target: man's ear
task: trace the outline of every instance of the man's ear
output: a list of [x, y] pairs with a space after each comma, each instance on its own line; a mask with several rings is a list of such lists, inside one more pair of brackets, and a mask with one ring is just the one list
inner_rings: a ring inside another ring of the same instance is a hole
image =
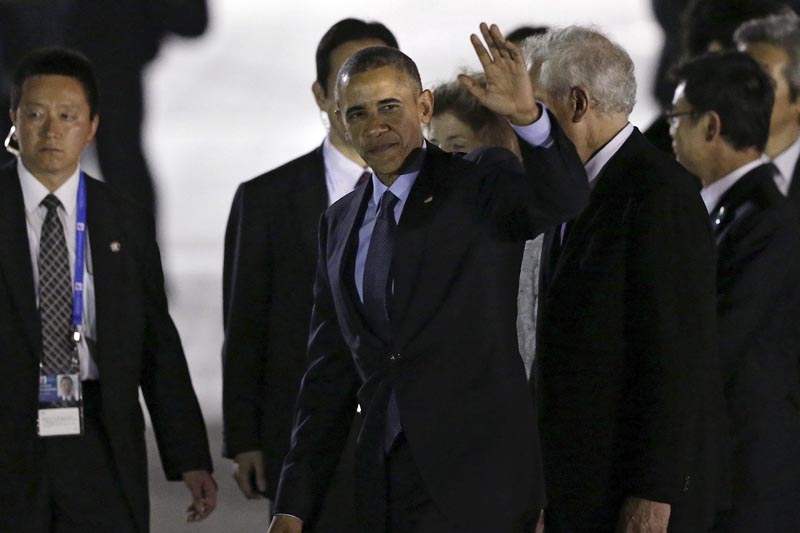
[[323, 87], [318, 81], [314, 81], [312, 85], [312, 92], [319, 109], [326, 112], [328, 104], [328, 98]]
[[434, 97], [430, 90], [427, 89], [422, 91], [418, 97], [417, 102], [419, 110], [420, 120], [421, 124], [428, 124], [432, 117], [434, 106]]
[[570, 94], [570, 98], [572, 105], [572, 123], [580, 123], [587, 114], [591, 104], [591, 100], [587, 91], [583, 87], [577, 86], [571, 89]]
[[91, 120], [90, 131], [85, 144], [87, 146], [91, 144], [94, 141], [99, 124], [99, 114], [96, 114]]
[[704, 116], [704, 122], [705, 120], [704, 128], [705, 132], [704, 133], [705, 139], [708, 143], [714, 140], [721, 134], [721, 120], [718, 114], [714, 111], [708, 111]]

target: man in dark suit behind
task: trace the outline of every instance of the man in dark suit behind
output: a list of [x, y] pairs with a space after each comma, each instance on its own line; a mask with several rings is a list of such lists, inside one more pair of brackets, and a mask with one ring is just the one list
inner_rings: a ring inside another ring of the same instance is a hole
[[584, 163], [592, 192], [587, 208], [573, 221], [546, 233], [542, 257], [540, 313], [537, 350], [539, 412], [548, 503], [545, 513], [546, 532], [698, 532], [710, 529], [724, 494], [719, 486], [719, 437], [724, 408], [715, 343], [713, 243], [700, 197], [698, 180], [653, 146], [627, 121], [637, 95], [633, 63], [626, 51], [593, 29], [570, 27], [549, 33], [541, 43], [530, 43], [543, 62], [538, 71], [539, 93], [558, 119]]
[[[365, 171], [365, 163], [346, 138], [340, 123], [335, 118], [334, 84], [339, 67], [353, 53], [368, 46], [383, 45], [397, 47], [397, 40], [383, 24], [349, 18], [335, 23], [321, 39], [316, 54], [317, 78], [311, 86], [317, 105], [330, 121], [330, 131], [320, 148], [239, 186], [233, 203], [226, 233], [223, 278], [223, 315], [225, 330], [223, 353], [223, 391], [224, 455], [235, 460], [237, 481], [246, 498], [256, 498], [261, 492], [270, 500], [274, 498], [284, 458], [289, 447], [294, 405], [305, 368], [314, 271], [317, 258], [317, 232], [319, 217], [326, 207], [352, 190]], [[352, 479], [345, 471], [352, 468], [351, 449], [343, 461], [341, 471], [315, 527], [327, 533], [352, 531]]]
[[800, 218], [800, 167], [797, 163], [800, 159], [800, 18], [793, 13], [776, 15], [747, 22], [735, 32], [734, 38], [739, 49], [746, 52], [763, 66], [773, 80], [775, 88], [775, 103], [771, 114], [769, 137], [764, 152], [772, 161], [774, 165], [773, 172], [776, 185], [781, 193], [788, 197], [795, 210], [796, 215]]
[[672, 129], [678, 160], [703, 180], [702, 196], [708, 210], [718, 248], [717, 275], [719, 344], [733, 445], [733, 508], [723, 514], [716, 531], [741, 533], [759, 531], [800, 532], [800, 330], [800, 228], [793, 209], [773, 182], [773, 170], [762, 153], [768, 138], [773, 97], [772, 81], [749, 56], [739, 53], [699, 58], [679, 68]]
[[[0, 170], [0, 363], [9, 378], [2, 388], [0, 422], [4, 437], [0, 442], [1, 501], [0, 530], [24, 533], [107, 531], [146, 533], [149, 529], [147, 468], [143, 418], [139, 403], [140, 389], [148, 406], [166, 475], [171, 480], [183, 479], [193, 498], [188, 520], [203, 519], [215, 506], [216, 490], [203, 420], [192, 386], [178, 333], [168, 313], [153, 220], [146, 210], [80, 171], [78, 164], [82, 151], [92, 142], [98, 126], [97, 89], [88, 59], [64, 49], [41, 49], [24, 58], [16, 73], [12, 89], [11, 119], [15, 126], [20, 155], [15, 163]], [[83, 432], [67, 436], [38, 436], [43, 433], [43, 408], [37, 411], [40, 381], [61, 374], [80, 376], [83, 402]], [[79, 294], [77, 272], [83, 272], [83, 298], [76, 301], [82, 319], [73, 318], [73, 272], [76, 262], [75, 294]], [[86, 223], [78, 224], [81, 206], [85, 186]], [[81, 225], [86, 228], [86, 249], [78, 248]], [[85, 250], [85, 262], [78, 259]]]
[[524, 170], [511, 152], [493, 147], [466, 157], [445, 153], [424, 142], [420, 123], [428, 123], [434, 107], [430, 91], [423, 91], [415, 63], [401, 52], [383, 47], [371, 47], [354, 54], [340, 69], [337, 87], [338, 115], [355, 147], [373, 169], [372, 179], [328, 209], [320, 221], [320, 246], [309, 347], [309, 365], [299, 393], [292, 443], [281, 477], [271, 532], [299, 532], [318, 506], [358, 401], [364, 413], [356, 454], [356, 489], [361, 531], [422, 532], [523, 532], [533, 528], [543, 501], [537, 427], [516, 337], [516, 298], [524, 242], [547, 227], [576, 214], [586, 202], [586, 178], [572, 146], [536, 103], [520, 49], [505, 40], [496, 27], [480, 26], [491, 55], [474, 34], [471, 38], [488, 78], [485, 87], [465, 75], [460, 78], [483, 105], [518, 125]]

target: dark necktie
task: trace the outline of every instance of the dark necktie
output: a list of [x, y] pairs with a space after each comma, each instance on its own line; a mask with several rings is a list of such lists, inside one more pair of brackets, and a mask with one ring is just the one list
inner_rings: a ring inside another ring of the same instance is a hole
[[40, 203], [48, 210], [42, 227], [38, 259], [39, 283], [39, 307], [42, 331], [42, 366], [45, 373], [50, 374], [67, 373], [71, 368], [72, 358], [75, 346], [71, 339], [72, 295], [68, 254], [63, 227], [56, 211], [61, 203], [54, 195], [50, 194]]
[[370, 179], [372, 174], [369, 170], [365, 170], [360, 176], [357, 181], [353, 189], [357, 188], [365, 183]]
[[394, 213], [394, 209], [399, 199], [387, 189], [382, 196], [365, 263], [363, 282], [363, 301], [367, 318], [376, 334], [387, 343], [390, 339], [390, 320], [388, 303], [390, 299], [391, 281], [391, 264], [393, 255], [394, 241], [396, 225]]

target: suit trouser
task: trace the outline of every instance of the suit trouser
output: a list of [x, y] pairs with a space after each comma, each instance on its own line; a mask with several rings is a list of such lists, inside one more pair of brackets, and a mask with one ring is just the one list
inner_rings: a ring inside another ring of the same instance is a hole
[[50, 437], [42, 439], [44, 447], [42, 477], [35, 507], [38, 511], [30, 519], [37, 524], [29, 530], [44, 533], [79, 533], [112, 531], [116, 533], [133, 533], [137, 531], [130, 507], [123, 493], [113, 460], [108, 439], [100, 419], [101, 407], [99, 386], [92, 382], [85, 383], [83, 388], [84, 398], [84, 433], [80, 436]]

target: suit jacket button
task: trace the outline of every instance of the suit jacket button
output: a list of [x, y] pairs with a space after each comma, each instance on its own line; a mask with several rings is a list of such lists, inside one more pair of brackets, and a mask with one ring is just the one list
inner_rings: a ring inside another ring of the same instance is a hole
[[401, 360], [403, 356], [399, 353], [395, 352], [388, 354], [388, 359], [392, 362], [397, 362]]
[[691, 476], [687, 475], [684, 480], [684, 485], [683, 483], [682, 491], [685, 493], [689, 491], [690, 486]]

